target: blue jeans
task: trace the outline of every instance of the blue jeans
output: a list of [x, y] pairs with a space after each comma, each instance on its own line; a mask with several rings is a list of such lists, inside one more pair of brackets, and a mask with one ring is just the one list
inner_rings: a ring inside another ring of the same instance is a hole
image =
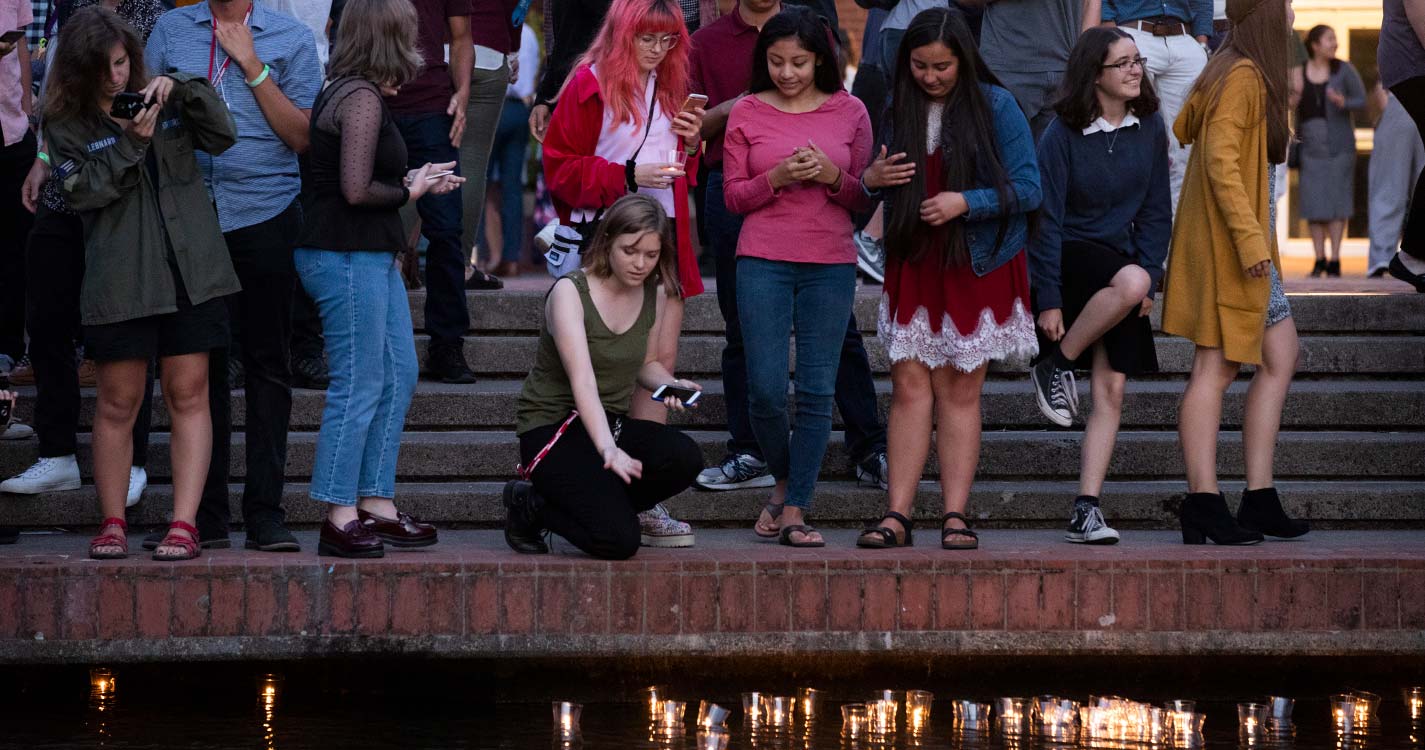
[[[736, 250], [743, 218], [728, 211], [723, 196], [723, 171], [709, 171], [705, 181], [706, 197], [702, 215], [716, 263], [717, 298], [725, 323], [726, 342], [721, 361], [729, 434], [726, 451], [763, 457], [748, 417], [747, 364], [739, 315]], [[863, 338], [853, 314], [849, 313], [836, 377], [835, 400], [846, 426], [846, 443], [852, 462], [859, 463], [871, 455], [886, 450], [886, 431], [880, 420], [874, 382]]]
[[[525, 224], [524, 205], [524, 169], [530, 138], [527, 123], [531, 109], [518, 99], [506, 99], [496, 128], [486, 181], [498, 177], [501, 193], [501, 205], [500, 209], [502, 242], [501, 261], [519, 263], [523, 245]], [[484, 237], [484, 221], [477, 237]]]
[[342, 252], [303, 248], [294, 251], [294, 262], [302, 283], [320, 311], [331, 378], [317, 445], [310, 495], [313, 499], [339, 505], [353, 506], [359, 497], [394, 498], [396, 469], [403, 426], [418, 376], [411, 319], [406, 292], [395, 257], [387, 252]]
[[[469, 248], [462, 248], [462, 192], [458, 189], [443, 195], [427, 195], [418, 200], [417, 207], [422, 223], [422, 234], [427, 240], [425, 278], [427, 293], [425, 306], [426, 328], [431, 337], [431, 348], [458, 347], [470, 324], [464, 286]], [[395, 116], [394, 121], [407, 146], [409, 168], [417, 168], [426, 163], [457, 162], [455, 172], [460, 175], [459, 152], [450, 142], [451, 117], [442, 112], [422, 115]]]
[[[845, 327], [855, 295], [855, 264], [792, 263], [740, 256], [738, 266], [737, 294], [746, 356], [751, 426], [774, 478], [788, 481], [786, 504], [808, 510], [832, 425], [832, 408]], [[793, 328], [796, 332], [795, 388], [797, 423], [791, 438], [786, 396], [790, 369], [788, 347]]]

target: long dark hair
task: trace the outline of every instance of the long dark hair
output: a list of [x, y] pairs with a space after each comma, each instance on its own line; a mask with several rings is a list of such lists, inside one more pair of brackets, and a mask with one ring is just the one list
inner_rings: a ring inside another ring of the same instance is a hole
[[814, 78], [814, 86], [823, 93], [831, 94], [843, 89], [838, 53], [832, 39], [832, 32], [826, 20], [804, 6], [788, 6], [765, 23], [758, 37], [753, 54], [752, 76], [748, 91], [754, 93], [774, 89], [775, 85], [768, 70], [767, 53], [771, 45], [785, 38], [795, 37], [801, 47], [817, 57]]
[[1273, 164], [1285, 162], [1290, 132], [1288, 121], [1288, 48], [1291, 30], [1287, 23], [1285, 5], [1281, 0], [1227, 0], [1226, 9], [1233, 26], [1222, 45], [1203, 69], [1189, 94], [1189, 98], [1200, 90], [1217, 97], [1218, 90], [1236, 64], [1243, 60], [1249, 61], [1260, 77], [1266, 93], [1267, 158]]
[[45, 116], [59, 120], [85, 116], [102, 117], [97, 104], [99, 91], [108, 79], [110, 68], [110, 50], [117, 42], [122, 44], [129, 59], [129, 78], [125, 91], [138, 92], [149, 83], [144, 61], [144, 46], [135, 30], [115, 13], [95, 4], [74, 13], [64, 27], [57, 57], [50, 66], [52, 79], [48, 84], [45, 105]]
[[[927, 249], [940, 248], [944, 267], [966, 265], [971, 258], [962, 220], [931, 228], [920, 220], [919, 206], [923, 199], [943, 190], [962, 191], [987, 182], [995, 186], [1001, 205], [1010, 206], [1016, 198], [998, 153], [992, 106], [980, 84], [1001, 85], [979, 54], [971, 32], [959, 11], [933, 7], [916, 15], [907, 28], [897, 53], [888, 118], [892, 123], [889, 153], [904, 152], [918, 167], [910, 183], [890, 190], [886, 245], [888, 253], [906, 262], [918, 261]], [[910, 70], [911, 50], [938, 42], [942, 43], [957, 57], [957, 80], [944, 105], [940, 139], [943, 185], [928, 186], [925, 179], [930, 102]], [[1002, 241], [1008, 225], [1008, 217], [1002, 218], [997, 242]]]
[[[1120, 39], [1134, 39], [1127, 31], [1114, 27], [1093, 27], [1083, 33], [1072, 50], [1054, 109], [1060, 119], [1071, 128], [1081, 131], [1102, 115], [1097, 95], [1097, 82], [1112, 46]], [[1159, 101], [1146, 73], [1142, 76], [1140, 95], [1126, 103], [1128, 110], [1141, 119], [1152, 115], [1159, 110]]]

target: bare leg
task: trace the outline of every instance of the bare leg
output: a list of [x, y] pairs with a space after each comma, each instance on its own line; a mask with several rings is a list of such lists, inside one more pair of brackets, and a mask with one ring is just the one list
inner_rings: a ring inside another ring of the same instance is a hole
[[1180, 405], [1179, 420], [1179, 432], [1190, 493], [1217, 493], [1216, 450], [1221, 418], [1223, 395], [1240, 368], [1240, 364], [1227, 361], [1221, 349], [1197, 347], [1191, 373]]
[[[171, 415], [173, 438], [171, 443], [174, 489], [174, 505], [173, 520], [196, 525], [196, 515], [209, 468], [213, 433], [209, 407], [208, 354], [204, 352], [164, 358], [161, 362], [164, 399]], [[161, 546], [158, 551], [162, 554], [180, 554], [183, 550], [177, 547]], [[185, 531], [174, 530], [170, 533], [189, 535]]]
[[1326, 260], [1325, 237], [1326, 239], [1326, 224], [1318, 222], [1309, 222], [1308, 226], [1316, 258], [1319, 261]]
[[[911, 519], [918, 484], [923, 474], [929, 452], [935, 405], [931, 382], [931, 370], [920, 362], [909, 360], [893, 364], [891, 368], [893, 391], [888, 421], [887, 442], [889, 497], [889, 509]], [[894, 531], [903, 540], [901, 524], [893, 519], [885, 518], [878, 524]]]
[[1071, 360], [1078, 358], [1096, 341], [1121, 321], [1130, 311], [1139, 306], [1148, 295], [1151, 279], [1146, 271], [1140, 266], [1130, 264], [1116, 273], [1108, 286], [1093, 295], [1059, 343], [1060, 350], [1065, 357]]
[[[764, 509], [760, 514], [755, 526], [757, 530], [763, 534], [776, 534], [783, 523], [787, 523], [785, 514], [777, 518], [773, 518], [768, 510]], [[767, 502], [769, 505], [776, 506], [785, 502], [788, 484], [786, 478], [776, 482], [771, 495]]]
[[1342, 240], [1346, 225], [1345, 219], [1336, 219], [1329, 222], [1329, 229], [1331, 244], [1331, 262], [1340, 262]]
[[866, 235], [874, 239], [882, 239], [884, 232], [884, 214], [883, 212], [884, 202], [878, 204], [863, 230]]
[[[931, 371], [931, 381], [935, 399], [937, 452], [945, 511], [964, 513], [978, 465], [981, 448], [981, 392], [988, 368], [987, 364], [970, 373], [961, 372], [950, 366]], [[958, 520], [950, 520], [946, 525], [952, 528], [964, 528], [964, 524]]]
[[[659, 362], [671, 373], [677, 373], [675, 368], [679, 340], [685, 307], [684, 300], [677, 298], [661, 297], [659, 303], [660, 309], [658, 327], [650, 334], [657, 337], [657, 354]], [[651, 399], [651, 392], [640, 386], [636, 386], [629, 414], [631, 418], [666, 424], [668, 419], [668, 413], [664, 405]]]
[[[104, 518], [124, 518], [130, 468], [132, 461], [132, 428], [142, 401], [148, 363], [141, 359], [97, 363], [98, 398], [92, 431], [94, 458], [94, 480]], [[95, 551], [122, 552], [118, 548], [103, 547]], [[123, 530], [111, 526], [110, 531], [123, 537]]]
[[1274, 453], [1285, 401], [1297, 364], [1299, 349], [1297, 332], [1292, 317], [1266, 329], [1263, 342], [1264, 364], [1257, 368], [1248, 389], [1243, 422], [1243, 443], [1248, 490], [1273, 487]]
[[1094, 348], [1091, 390], [1093, 397], [1092, 411], [1087, 419], [1082, 447], [1081, 472], [1079, 495], [1100, 497], [1115, 445], [1117, 433], [1120, 427], [1126, 376], [1112, 369], [1104, 346], [1098, 343]]

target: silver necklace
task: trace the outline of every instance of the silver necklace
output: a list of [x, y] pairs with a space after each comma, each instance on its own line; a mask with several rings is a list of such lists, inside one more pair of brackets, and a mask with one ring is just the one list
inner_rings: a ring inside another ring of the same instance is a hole
[[1108, 141], [1107, 153], [1111, 156], [1114, 152], [1114, 149], [1118, 135], [1122, 129], [1121, 126], [1113, 131]]

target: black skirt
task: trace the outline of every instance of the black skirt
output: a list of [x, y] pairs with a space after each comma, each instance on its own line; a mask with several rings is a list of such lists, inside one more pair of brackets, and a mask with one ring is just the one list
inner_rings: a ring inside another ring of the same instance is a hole
[[[1070, 240], [1062, 243], [1061, 268], [1064, 328], [1067, 332], [1094, 294], [1109, 286], [1115, 275], [1126, 266], [1136, 265], [1134, 260], [1098, 243]], [[1124, 318], [1098, 341], [1105, 347], [1111, 369], [1131, 376], [1159, 371], [1150, 318], [1140, 315], [1136, 306]], [[1094, 346], [1090, 346], [1073, 364], [1076, 370], [1091, 370]], [[1041, 351], [1050, 351], [1043, 345], [1049, 343], [1041, 341]]]

